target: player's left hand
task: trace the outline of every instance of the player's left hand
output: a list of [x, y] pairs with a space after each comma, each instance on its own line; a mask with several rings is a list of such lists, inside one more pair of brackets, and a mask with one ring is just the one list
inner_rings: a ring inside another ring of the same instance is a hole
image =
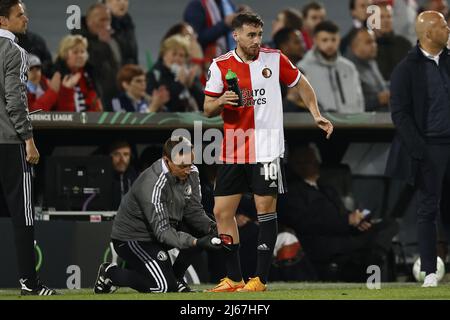
[[222, 249], [222, 242], [220, 238], [212, 236], [213, 235], [207, 235], [203, 237], [196, 240], [196, 246], [199, 246], [197, 247], [207, 250], [218, 250]]
[[334, 129], [333, 124], [327, 119], [321, 116], [319, 116], [314, 118], [316, 125], [327, 133], [327, 134], [326, 138], [329, 139]]

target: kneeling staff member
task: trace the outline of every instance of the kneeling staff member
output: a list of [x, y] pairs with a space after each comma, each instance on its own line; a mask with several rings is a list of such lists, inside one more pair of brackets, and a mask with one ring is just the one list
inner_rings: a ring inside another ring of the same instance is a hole
[[[215, 222], [207, 216], [201, 204], [201, 199], [198, 169], [192, 164], [193, 158], [192, 144], [186, 139], [182, 137], [171, 137], [165, 143], [163, 149], [163, 157], [154, 163], [139, 176], [122, 200], [113, 224], [111, 239], [115, 250], [126, 263], [127, 269], [120, 268], [115, 264], [104, 263], [100, 266], [94, 289], [94, 293], [112, 293], [116, 287], [130, 287], [140, 292], [151, 292], [158, 293], [191, 291], [183, 279], [184, 274], [190, 263], [189, 258], [193, 258], [199, 249], [214, 250], [221, 248], [221, 240], [216, 237], [217, 233]], [[167, 251], [173, 248], [177, 248], [181, 250], [173, 266]], [[180, 231], [182, 226], [184, 231], [186, 226], [201, 238], [197, 238], [188, 233]]]

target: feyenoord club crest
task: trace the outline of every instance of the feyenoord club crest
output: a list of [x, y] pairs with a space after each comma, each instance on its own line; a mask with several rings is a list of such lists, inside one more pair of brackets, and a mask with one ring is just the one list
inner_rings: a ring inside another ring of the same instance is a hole
[[161, 261], [165, 261], [169, 258], [168, 257], [166, 253], [167, 252], [161, 251], [159, 251], [157, 255], [157, 259]]
[[262, 72], [263, 77], [267, 79], [271, 77], [272, 76], [272, 72], [271, 69], [270, 69], [267, 67], [263, 69]]

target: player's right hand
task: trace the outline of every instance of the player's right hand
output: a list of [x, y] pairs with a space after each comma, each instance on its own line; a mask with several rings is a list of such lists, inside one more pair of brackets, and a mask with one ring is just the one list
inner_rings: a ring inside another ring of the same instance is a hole
[[210, 234], [196, 240], [196, 246], [206, 250], [220, 250], [222, 247], [222, 241], [216, 236]]
[[34, 140], [35, 139], [31, 138], [25, 141], [26, 155], [26, 161], [31, 164], [34, 165], [38, 164], [40, 157], [40, 155], [35, 145]]
[[227, 91], [219, 98], [219, 102], [221, 106], [226, 105], [230, 105], [237, 106], [238, 104], [239, 96], [233, 91]]
[[327, 134], [326, 138], [329, 139], [334, 129], [333, 124], [327, 119], [321, 116], [319, 116], [314, 118], [316, 125], [327, 133]]

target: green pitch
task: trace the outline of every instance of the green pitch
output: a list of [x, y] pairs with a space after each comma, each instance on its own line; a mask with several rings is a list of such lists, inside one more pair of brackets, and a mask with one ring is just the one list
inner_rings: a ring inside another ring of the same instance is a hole
[[[269, 291], [258, 293], [207, 293], [203, 292], [187, 293], [147, 294], [141, 294], [129, 289], [119, 289], [116, 293], [107, 295], [94, 295], [90, 289], [74, 290], [59, 290], [63, 295], [50, 297], [20, 297], [18, 290], [4, 290], [0, 289], [0, 300], [25, 299], [60, 300], [254, 300], [314, 300], [318, 299], [323, 300], [366, 300], [427, 299], [450, 299], [450, 283], [443, 283], [437, 288], [421, 288], [419, 283], [390, 283], [382, 284], [380, 290], [368, 290], [365, 284], [321, 283], [269, 283]], [[200, 290], [212, 287], [205, 285], [193, 286], [193, 288]]]

